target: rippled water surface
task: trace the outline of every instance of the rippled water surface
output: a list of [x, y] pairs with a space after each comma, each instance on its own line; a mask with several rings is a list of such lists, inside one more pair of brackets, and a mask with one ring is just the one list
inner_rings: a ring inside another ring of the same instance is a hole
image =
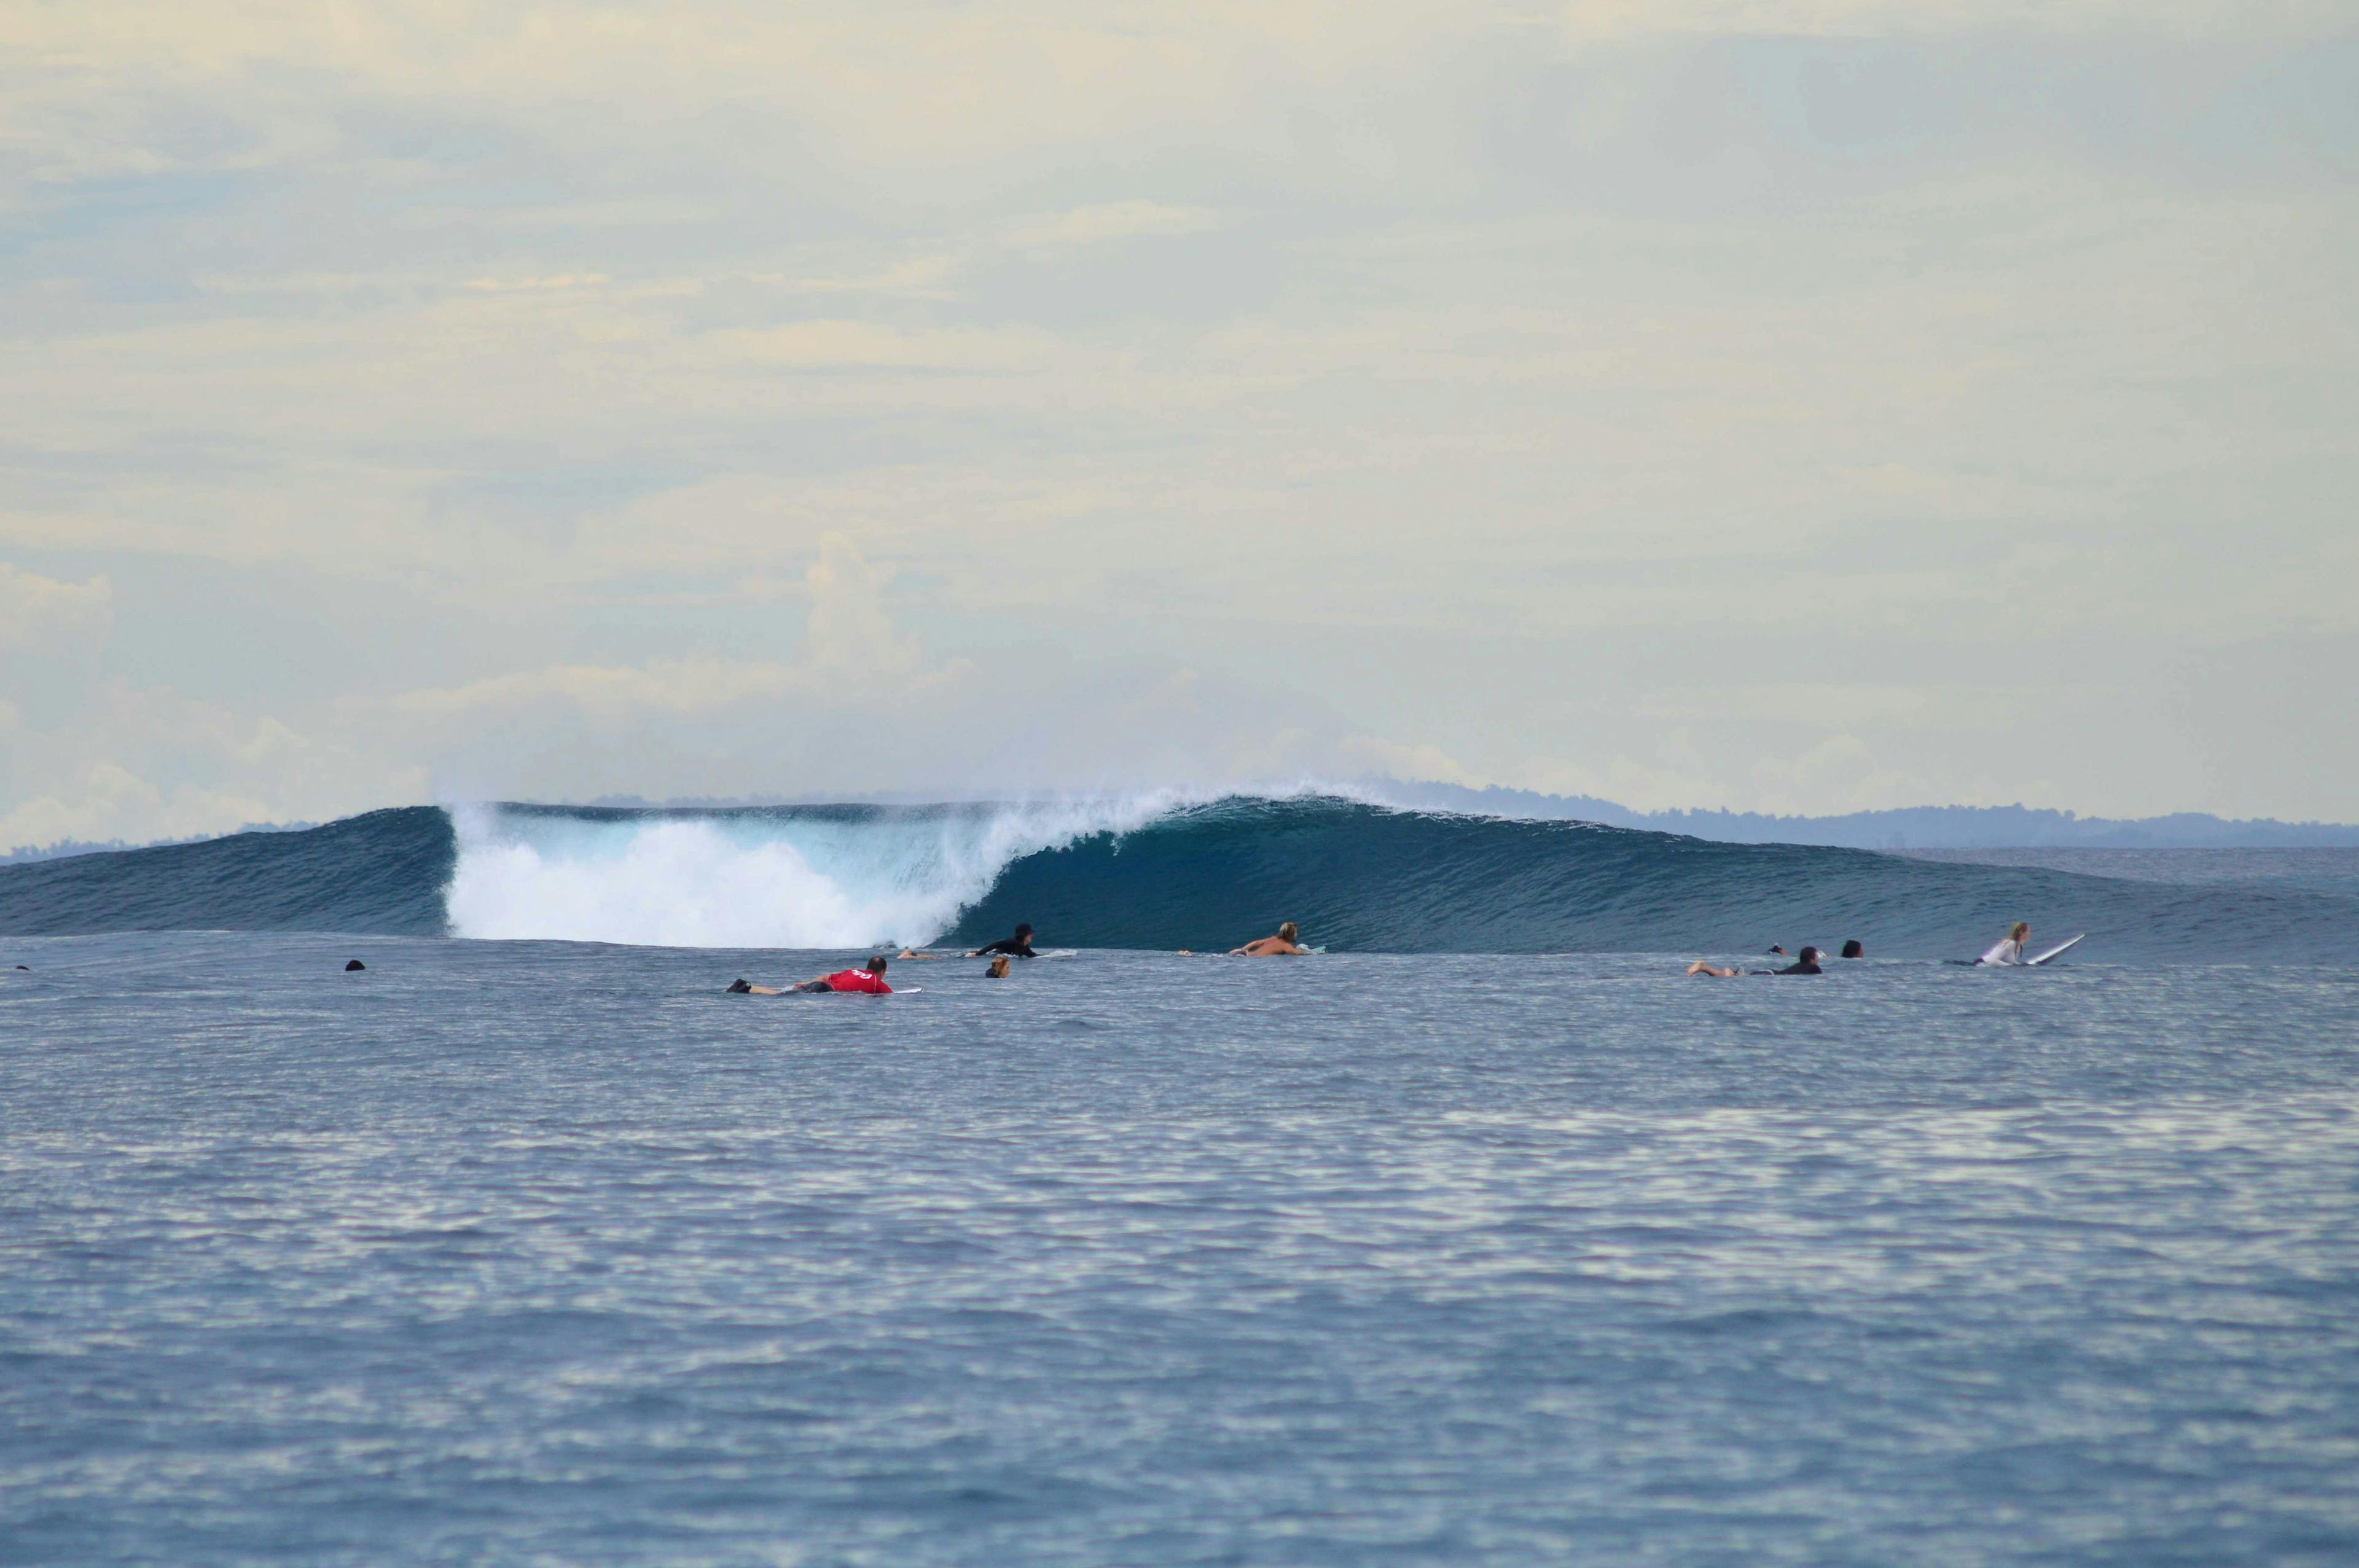
[[15, 940], [0, 962], [0, 1561], [67, 1562], [1363, 1563], [1366, 1562], [2349, 1563], [2359, 1557], [2359, 970], [2080, 967], [2014, 975], [1875, 962], [1807, 979], [1685, 980], [1671, 958], [1217, 960], [1087, 953], [987, 983], [966, 963], [897, 967], [922, 992], [888, 999], [724, 997], [730, 978], [794, 979], [841, 958], [396, 939], [175, 935]]

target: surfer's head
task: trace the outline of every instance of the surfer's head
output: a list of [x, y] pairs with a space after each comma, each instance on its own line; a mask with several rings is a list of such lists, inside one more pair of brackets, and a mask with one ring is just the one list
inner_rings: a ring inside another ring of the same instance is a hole
[[1840, 953], [1841, 958], [1854, 959], [1864, 957], [1864, 946], [1859, 939], [1846, 939]]
[[1015, 937], [1020, 941], [1028, 941], [1034, 933], [1034, 928], [1027, 923], [1019, 923], [1015, 929]]
[[2009, 934], [2010, 940], [2021, 942], [2028, 938], [2030, 928], [2027, 922], [2018, 921], [2011, 928]]
[[885, 973], [888, 965], [888, 958], [882, 954], [870, 957], [862, 967], [871, 973], [881, 975]]
[[1805, 964], [1815, 963], [1821, 955], [1821, 950], [1811, 946], [1804, 946], [1798, 955], [1799, 961]]
[[1281, 923], [1277, 934], [1280, 939], [1290, 944], [1298, 942], [1299, 933], [1297, 924], [1291, 921]]
[[987, 971], [988, 978], [998, 979], [1006, 978], [1010, 971], [1010, 959], [1004, 955], [994, 958]]

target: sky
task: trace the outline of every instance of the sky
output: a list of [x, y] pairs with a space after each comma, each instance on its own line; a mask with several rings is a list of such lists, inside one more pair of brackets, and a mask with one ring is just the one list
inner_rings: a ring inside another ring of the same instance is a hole
[[187, 835], [426, 801], [1005, 792], [1390, 775], [1599, 795], [1628, 804], [1818, 814], [1946, 802], [2359, 821], [2359, 16], [2349, 5], [2183, 0], [1672, 0], [666, 5], [527, 0], [0, 0], [0, 845]]

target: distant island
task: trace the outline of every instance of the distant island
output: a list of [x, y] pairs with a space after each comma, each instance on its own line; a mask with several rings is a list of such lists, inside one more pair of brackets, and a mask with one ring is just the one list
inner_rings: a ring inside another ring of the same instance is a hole
[[1377, 796], [1417, 807], [1526, 818], [1576, 819], [1728, 842], [1801, 844], [1876, 849], [2047, 848], [2186, 849], [2359, 847], [2359, 826], [2258, 819], [2229, 819], [2201, 813], [2180, 813], [2144, 819], [2114, 819], [2018, 805], [1997, 806], [1927, 806], [1822, 816], [1792, 816], [1721, 810], [1636, 811], [1602, 799], [1489, 787], [1480, 789], [1430, 782], [1369, 779], [1364, 785]]

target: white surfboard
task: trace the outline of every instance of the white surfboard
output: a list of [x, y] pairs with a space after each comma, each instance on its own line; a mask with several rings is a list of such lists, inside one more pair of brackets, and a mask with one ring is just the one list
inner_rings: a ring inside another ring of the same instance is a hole
[[2044, 965], [2084, 940], [2085, 933], [2074, 936], [2023, 962], [2027, 966]]

